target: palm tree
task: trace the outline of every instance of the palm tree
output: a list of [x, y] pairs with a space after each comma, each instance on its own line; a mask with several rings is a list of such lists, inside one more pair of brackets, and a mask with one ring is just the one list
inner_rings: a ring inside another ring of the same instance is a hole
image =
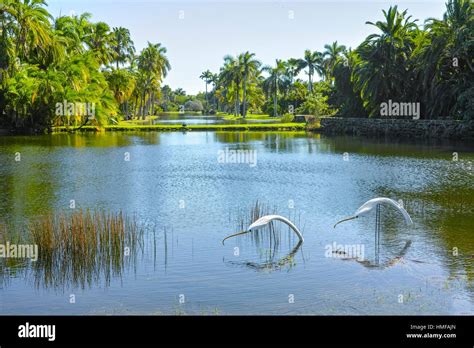
[[147, 47], [143, 49], [138, 58], [138, 69], [140, 72], [139, 81], [143, 81], [141, 95], [141, 103], [140, 114], [144, 119], [149, 109], [150, 103], [152, 107], [152, 113], [154, 113], [154, 108], [155, 90], [159, 88], [159, 85], [164, 77], [166, 77], [168, 72], [171, 68], [170, 64], [165, 54], [168, 50], [159, 43], [153, 44], [149, 42]]
[[286, 71], [285, 73], [290, 81], [291, 84], [293, 84], [295, 79], [299, 72], [299, 63], [298, 59], [292, 58], [291, 58], [285, 63], [285, 67]]
[[90, 22], [91, 14], [89, 13], [82, 13], [80, 16], [60, 16], [55, 19], [53, 26], [55, 34], [61, 37], [68, 53], [69, 54], [81, 54], [84, 52], [87, 35], [92, 31], [92, 23]]
[[208, 96], [208, 88], [207, 90], [208, 85], [212, 80], [213, 79], [213, 75], [211, 71], [210, 70], [206, 70], [200, 75], [200, 79], [204, 80], [205, 84], [205, 88], [206, 104], [207, 109], [209, 105]]
[[332, 81], [333, 73], [334, 68], [340, 58], [341, 54], [347, 49], [344, 45], [338, 45], [337, 41], [336, 41], [329, 45], [327, 44], [324, 46], [325, 50], [323, 53], [323, 57], [325, 58], [323, 62], [325, 68], [326, 78]]
[[16, 22], [10, 26], [14, 33], [15, 51], [19, 59], [27, 59], [32, 49], [37, 48], [44, 49], [51, 44], [51, 25], [49, 21], [52, 18], [45, 8], [46, 4], [44, 0], [3, 0], [3, 2], [1, 10], [11, 16]]
[[338, 107], [338, 115], [345, 117], [356, 117], [367, 118], [368, 115], [366, 110], [363, 105], [360, 90], [354, 85], [353, 74], [354, 68], [358, 62], [359, 57], [356, 52], [350, 49], [344, 51], [343, 55], [337, 59], [332, 71], [332, 77], [334, 82], [335, 92], [334, 98], [335, 102]]
[[224, 57], [224, 66], [221, 68], [220, 79], [224, 88], [229, 91], [232, 90], [233, 94], [234, 104], [234, 115], [236, 116], [240, 114], [240, 88], [241, 82], [243, 78], [243, 70], [238, 58], [228, 55]]
[[121, 27], [113, 28], [112, 34], [113, 38], [111, 46], [114, 52], [114, 58], [116, 65], [116, 69], [119, 69], [119, 64], [123, 64], [132, 60], [135, 53], [135, 48], [128, 29]]
[[[420, 44], [421, 47], [417, 69], [421, 77], [420, 82], [425, 92], [423, 96], [426, 106], [428, 117], [436, 117], [440, 115], [451, 115], [459, 118], [466, 117], [469, 113], [474, 114], [471, 107], [461, 107], [464, 99], [472, 100], [467, 91], [474, 90], [473, 82], [474, 78], [474, 5], [472, 1], [466, 0], [449, 0], [447, 4], [447, 10], [441, 20], [429, 18], [426, 22], [427, 35], [424, 42]], [[457, 67], [453, 63], [454, 56], [457, 60]]]
[[217, 112], [219, 109], [218, 99], [216, 96], [216, 92], [218, 88], [219, 84], [219, 74], [217, 74], [213, 73], [210, 81], [213, 85], [213, 89], [212, 92], [214, 108]]
[[369, 22], [365, 22], [379, 29], [380, 33], [369, 35], [356, 51], [360, 58], [354, 69], [354, 79], [356, 86], [361, 92], [364, 104], [371, 116], [378, 114], [381, 103], [390, 99], [402, 100], [406, 97], [412, 97], [414, 86], [410, 58], [415, 46], [414, 39], [418, 30], [417, 26], [410, 16], [406, 17], [407, 11], [399, 12], [396, 5], [383, 12], [386, 21]]
[[305, 50], [303, 59], [298, 59], [297, 61], [298, 67], [298, 71], [308, 68], [308, 89], [311, 94], [313, 87], [313, 76], [316, 71], [320, 76], [323, 76], [323, 57], [321, 53], [317, 51], [312, 52], [309, 50]]
[[136, 84], [135, 78], [132, 72], [125, 69], [114, 69], [109, 72], [105, 72], [105, 74], [109, 87], [113, 93], [114, 97], [116, 101], [120, 107], [121, 111], [125, 116], [129, 114], [128, 106], [128, 102], [135, 88]]
[[175, 95], [180, 96], [186, 96], [186, 92], [181, 88], [177, 88], [174, 92]]
[[55, 19], [53, 23], [54, 33], [62, 38], [65, 47], [68, 54], [80, 54], [84, 51], [84, 47], [82, 44], [82, 39], [79, 33], [78, 28], [75, 21], [73, 17], [67, 16], [60, 16]]
[[[0, 11], [0, 92], [5, 85], [6, 79], [12, 76], [13, 70], [13, 66], [15, 62], [15, 47], [13, 38], [11, 36], [11, 32], [12, 24], [8, 15], [5, 11]], [[0, 103], [1, 103], [3, 99], [0, 93]], [[0, 104], [0, 108], [3, 106]]]
[[247, 84], [249, 79], [255, 76], [258, 72], [261, 65], [261, 62], [255, 59], [255, 54], [247, 52], [241, 54], [238, 59], [240, 64], [243, 71], [243, 77], [242, 81], [243, 87], [243, 98], [242, 115], [244, 119], [246, 117], [247, 105]]
[[278, 116], [278, 99], [279, 85], [283, 84], [285, 80], [285, 61], [277, 59], [276, 62], [275, 67], [265, 66], [262, 70], [268, 73], [269, 75], [264, 81], [263, 86], [265, 91], [267, 95], [273, 94], [273, 104], [274, 102], [273, 111], [274, 117]]
[[110, 27], [106, 23], [102, 22], [98, 22], [93, 24], [88, 28], [88, 32], [85, 37], [86, 42], [90, 49], [95, 52], [96, 58], [100, 64], [105, 65], [109, 64], [114, 58], [115, 53], [112, 47], [113, 37], [110, 31]]

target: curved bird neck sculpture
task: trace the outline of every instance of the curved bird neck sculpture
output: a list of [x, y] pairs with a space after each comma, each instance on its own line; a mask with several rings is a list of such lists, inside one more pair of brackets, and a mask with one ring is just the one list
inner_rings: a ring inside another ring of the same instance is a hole
[[378, 197], [380, 198], [375, 198], [368, 201], [358, 208], [356, 212], [351, 216], [343, 219], [337, 222], [334, 226], [334, 228], [339, 224], [343, 222], [358, 218], [360, 216], [366, 214], [376, 207], [381, 204], [386, 204], [391, 206], [397, 209], [401, 213], [404, 218], [406, 223], [410, 225], [414, 223], [408, 213], [399, 203], [392, 199], [384, 197]]
[[261, 217], [254, 222], [244, 231], [234, 234], [230, 235], [223, 239], [222, 244], [228, 239], [236, 236], [241, 235], [255, 231], [262, 228], [266, 226], [273, 221], [277, 220], [282, 222], [288, 225], [298, 236], [301, 243], [305, 241], [302, 234], [298, 229], [291, 221], [286, 218], [282, 216], [276, 215], [267, 215]]

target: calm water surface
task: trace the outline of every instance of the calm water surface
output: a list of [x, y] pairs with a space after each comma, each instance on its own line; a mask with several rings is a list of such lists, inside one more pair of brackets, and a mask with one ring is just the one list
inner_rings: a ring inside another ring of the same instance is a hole
[[226, 120], [223, 116], [201, 115], [175, 114], [161, 114], [157, 119], [153, 120], [153, 124], [183, 124], [190, 125], [205, 124], [203, 125], [211, 124], [215, 124], [256, 123], [275, 123], [279, 120], [265, 119], [261, 120], [255, 119], [248, 119]]
[[[16, 227], [49, 213], [68, 212], [70, 200], [74, 199], [78, 208], [101, 208], [135, 214], [147, 228], [142, 251], [119, 272], [106, 279], [100, 276], [85, 285], [63, 279], [53, 284], [44, 280], [52, 274], [43, 274], [26, 265], [4, 264], [0, 270], [0, 313], [7, 314], [324, 314], [474, 314], [474, 147], [465, 144], [409, 143], [385, 142], [352, 137], [327, 137], [302, 133], [261, 133], [193, 132], [189, 133], [123, 133], [0, 137], [0, 222]], [[303, 231], [305, 243], [298, 249], [296, 237], [283, 227], [270, 241], [270, 234], [247, 235], [230, 239], [222, 246], [222, 238], [237, 231], [239, 218], [247, 213], [257, 200], [270, 206], [279, 214], [291, 217]], [[415, 224], [408, 228], [396, 213], [382, 208], [383, 222], [379, 252], [375, 251], [374, 234], [375, 213], [332, 228], [336, 221], [351, 214], [365, 201], [378, 195], [402, 199]], [[365, 263], [327, 256], [327, 246], [333, 244], [364, 245]], [[226, 148], [256, 150], [257, 165], [218, 162], [218, 151]], [[70, 294], [75, 294], [76, 303], [69, 304]], [[15, 153], [21, 153], [21, 161], [15, 161]], [[453, 161], [453, 151], [458, 154], [458, 161]], [[128, 152], [131, 161], [123, 160]]]

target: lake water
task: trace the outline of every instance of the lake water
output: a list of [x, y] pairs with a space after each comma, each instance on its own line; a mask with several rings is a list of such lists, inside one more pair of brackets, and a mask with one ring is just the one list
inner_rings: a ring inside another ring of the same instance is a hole
[[[474, 146], [451, 143], [401, 142], [348, 137], [332, 137], [284, 132], [201, 132], [175, 133], [119, 133], [0, 137], [0, 222], [18, 227], [48, 213], [69, 212], [72, 199], [78, 208], [104, 209], [135, 214], [146, 227], [143, 248], [134, 259], [108, 279], [100, 276], [85, 285], [75, 283], [28, 265], [4, 265], [0, 269], [0, 314], [407, 314], [474, 314]], [[305, 242], [298, 248], [296, 235], [282, 227], [275, 235], [263, 232], [239, 236], [220, 243], [226, 235], [239, 231], [239, 221], [259, 200], [281, 215], [290, 217], [304, 233]], [[415, 224], [407, 227], [398, 214], [389, 208], [382, 208], [382, 229], [377, 253], [374, 238], [375, 213], [332, 227], [335, 222], [351, 214], [368, 199], [382, 196], [402, 200]], [[221, 163], [219, 150], [254, 150], [256, 163]], [[363, 246], [365, 262], [341, 258], [327, 250], [334, 244]], [[45, 281], [48, 277], [60, 280], [53, 283]]]
[[248, 119], [226, 120], [223, 116], [201, 115], [175, 114], [161, 114], [157, 119], [153, 120], [153, 124], [180, 124], [193, 125], [202, 124], [206, 125], [213, 124], [230, 124], [259, 123], [275, 123], [279, 120], [265, 119], [260, 120], [256, 119]]

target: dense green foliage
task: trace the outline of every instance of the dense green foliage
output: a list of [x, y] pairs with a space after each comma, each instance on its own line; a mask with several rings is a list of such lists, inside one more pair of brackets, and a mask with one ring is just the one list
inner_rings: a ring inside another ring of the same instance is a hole
[[[301, 58], [278, 60], [272, 66], [264, 65], [249, 51], [236, 56], [226, 56], [219, 73], [204, 71], [200, 77], [205, 82], [205, 92], [194, 96], [187, 95], [182, 89], [173, 90], [160, 84], [171, 68], [163, 45], [150, 43], [137, 55], [128, 29], [122, 28], [111, 28], [104, 22], [92, 22], [89, 13], [51, 18], [44, 0], [1, 0], [0, 5], [0, 126], [19, 130], [42, 131], [55, 126], [81, 127], [87, 124], [99, 127], [121, 119], [143, 118], [161, 111], [186, 111], [226, 112], [245, 117], [249, 113], [265, 113], [275, 116], [289, 114], [338, 115], [346, 117], [380, 117], [381, 104], [390, 101], [420, 103], [421, 118], [439, 118], [474, 119], [474, 4], [468, 0], [448, 0], [446, 12], [441, 19], [428, 19], [423, 26], [395, 6], [383, 11], [384, 19], [375, 23], [366, 22], [375, 29], [357, 48], [350, 49], [335, 42], [324, 47], [324, 52], [306, 50]], [[308, 76], [304, 81], [298, 77], [302, 71]]]
[[[325, 46], [324, 52], [306, 50], [302, 59], [277, 60], [273, 66], [265, 66], [259, 70], [260, 64], [249, 51], [236, 57], [225, 57], [223, 66], [218, 74], [214, 75], [207, 70], [206, 88], [211, 81], [214, 85], [210, 98], [219, 110], [245, 116], [245, 109], [239, 105], [243, 102], [251, 111], [267, 113], [271, 115], [281, 115], [288, 112], [318, 115], [328, 115], [335, 114], [346, 117], [380, 117], [382, 104], [391, 101], [399, 103], [419, 103], [421, 111], [421, 118], [441, 118], [474, 119], [474, 61], [474, 4], [468, 0], [448, 0], [447, 10], [442, 19], [428, 19], [422, 27], [407, 14], [407, 10], [399, 11], [396, 5], [383, 12], [384, 20], [367, 24], [373, 26], [376, 32], [370, 35], [356, 49], [348, 49], [336, 42]], [[246, 59], [252, 55], [253, 64], [250, 70], [246, 70]], [[307, 82], [297, 78], [300, 71], [305, 71], [308, 77]], [[316, 74], [320, 79], [314, 82]]]
[[[99, 127], [110, 122], [112, 118], [119, 114], [125, 117], [133, 115], [142, 116], [153, 113], [154, 101], [160, 93], [160, 82], [171, 67], [165, 55], [166, 51], [161, 44], [150, 44], [137, 56], [128, 30], [124, 28], [110, 28], [105, 22], [92, 23], [90, 14], [86, 13], [79, 16], [63, 16], [53, 19], [47, 11], [45, 0], [3, 0], [0, 4], [0, 125], [18, 129], [37, 131], [48, 129], [55, 125], [74, 125], [78, 126], [89, 124]], [[86, 113], [79, 106], [84, 107], [90, 112]]]

